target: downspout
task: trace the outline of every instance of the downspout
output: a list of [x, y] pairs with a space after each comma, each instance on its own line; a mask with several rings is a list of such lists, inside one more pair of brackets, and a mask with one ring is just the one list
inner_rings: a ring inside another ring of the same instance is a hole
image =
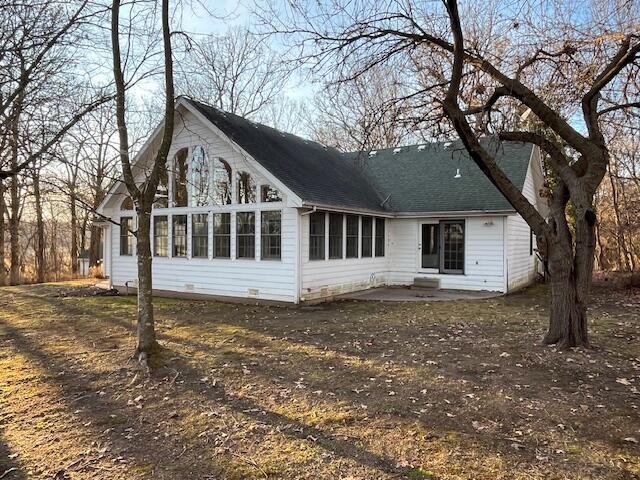
[[301, 218], [317, 211], [317, 207], [314, 206], [309, 210], [296, 215], [297, 229], [297, 233], [296, 238], [297, 248], [296, 283], [295, 304], [299, 304], [302, 291], [302, 223]]

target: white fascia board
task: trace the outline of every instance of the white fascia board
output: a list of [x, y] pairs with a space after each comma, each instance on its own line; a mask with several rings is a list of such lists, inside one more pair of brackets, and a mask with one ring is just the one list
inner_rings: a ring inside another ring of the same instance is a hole
[[292, 199], [293, 207], [299, 207], [303, 206], [302, 199], [281, 181], [277, 178], [267, 169], [230, 138], [187, 100], [180, 99], [189, 111], [212, 130], [213, 133], [217, 135], [228, 143], [232, 149], [242, 156], [251, 163], [251, 166], [272, 183], [280, 190], [286, 193], [288, 199]]
[[308, 208], [312, 208], [319, 209], [325, 211], [330, 211], [342, 213], [364, 214], [373, 215], [381, 217], [393, 218], [395, 213], [367, 209], [354, 207], [340, 206], [330, 205], [312, 202], [304, 202], [301, 207]]
[[503, 216], [515, 214], [515, 210], [476, 210], [474, 211], [451, 211], [429, 212], [397, 212], [394, 216], [398, 218], [453, 218], [487, 216]]

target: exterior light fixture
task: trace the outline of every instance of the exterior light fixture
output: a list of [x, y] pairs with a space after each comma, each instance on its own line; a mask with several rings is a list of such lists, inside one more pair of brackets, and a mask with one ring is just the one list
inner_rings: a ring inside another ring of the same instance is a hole
[[456, 175], [455, 173], [454, 179], [458, 179], [462, 177], [461, 176], [460, 170], [458, 167], [456, 170]]

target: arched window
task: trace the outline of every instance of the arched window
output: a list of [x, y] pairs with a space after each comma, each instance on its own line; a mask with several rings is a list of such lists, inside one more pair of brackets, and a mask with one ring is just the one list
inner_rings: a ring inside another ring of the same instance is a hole
[[167, 168], [166, 164], [160, 169], [158, 186], [155, 194], [153, 208], [167, 208], [169, 205], [168, 175]]
[[134, 210], [134, 204], [131, 197], [130, 196], [126, 196], [122, 202], [120, 208], [120, 210], [126, 211], [130, 210]]
[[237, 191], [238, 203], [241, 204], [256, 203], [256, 184], [254, 180], [248, 172], [240, 171], [237, 174]]
[[188, 206], [188, 192], [187, 188], [188, 176], [188, 148], [183, 148], [176, 153], [173, 163], [173, 206], [178, 207], [184, 207]]
[[231, 184], [232, 186], [232, 172], [231, 168], [227, 162], [220, 158], [214, 159], [213, 176], [213, 195], [212, 195], [214, 204], [219, 205], [228, 205], [232, 203]]
[[209, 202], [209, 186], [210, 180], [209, 161], [208, 156], [205, 151], [201, 146], [196, 146], [193, 150], [191, 162], [192, 178], [192, 206], [206, 206]]

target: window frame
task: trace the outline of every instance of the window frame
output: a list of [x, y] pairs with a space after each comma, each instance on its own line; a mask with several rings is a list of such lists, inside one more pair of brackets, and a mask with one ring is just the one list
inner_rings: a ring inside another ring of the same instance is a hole
[[[322, 211], [316, 211], [309, 214], [309, 261], [317, 261], [326, 260], [327, 256], [326, 251], [326, 212]], [[312, 220], [317, 219], [321, 222], [318, 228], [322, 233], [312, 233]], [[315, 241], [316, 239], [319, 243], [318, 245], [314, 245]], [[314, 251], [314, 247], [317, 247], [317, 255]]]
[[[190, 194], [192, 207], [205, 207], [209, 205], [211, 199], [212, 179], [211, 164], [207, 150], [202, 145], [196, 145], [191, 148], [187, 175], [190, 177], [191, 183]], [[195, 164], [196, 152], [201, 152], [200, 162], [197, 169]], [[206, 182], [202, 181], [202, 176], [206, 176]], [[198, 174], [200, 177], [199, 181], [195, 181]]]
[[[188, 254], [188, 239], [189, 235], [188, 228], [188, 218], [187, 214], [173, 214], [171, 217], [171, 258], [187, 258]], [[178, 231], [177, 224], [179, 227], [177, 220], [182, 218], [184, 221], [184, 233], [179, 234], [182, 240], [182, 245], [178, 245], [177, 245], [176, 241], [178, 238]], [[182, 246], [184, 249], [184, 253], [176, 253], [178, 246]]]
[[328, 212], [328, 251], [328, 257], [330, 260], [341, 259], [343, 258], [344, 222], [344, 216], [342, 213], [334, 212]]
[[[211, 180], [212, 184], [211, 189], [211, 197], [213, 205], [218, 206], [230, 205], [233, 204], [233, 180], [234, 182], [233, 170], [229, 163], [222, 157], [213, 157], [213, 166], [211, 174]], [[223, 184], [226, 188], [226, 191], [222, 191]]]
[[[282, 210], [266, 210], [261, 212], [261, 227], [260, 231], [261, 239], [261, 260], [278, 261], [282, 259]], [[279, 225], [277, 233], [265, 233], [265, 218], [271, 214], [277, 214]], [[277, 254], [265, 253], [265, 247], [271, 247], [274, 245], [270, 242], [277, 239]]]
[[[120, 243], [119, 248], [120, 256], [134, 256], [134, 236], [131, 231], [133, 227], [133, 216], [124, 216], [120, 218], [120, 230], [119, 241]], [[126, 220], [127, 225], [126, 229], [123, 228], [123, 224]], [[126, 244], [126, 252], [123, 252], [123, 248]]]
[[[212, 259], [231, 259], [231, 212], [214, 212], [212, 218]], [[226, 255], [218, 255], [219, 247], [219, 239], [225, 239]], [[225, 232], [221, 233], [217, 230], [218, 225], [215, 223], [218, 218], [222, 219], [226, 218], [227, 222], [221, 222], [219, 226], [226, 226], [227, 227]]]
[[[359, 258], [359, 247], [360, 225], [360, 216], [351, 214], [345, 214], [345, 235], [346, 239], [345, 248], [345, 258], [349, 259], [354, 258]], [[355, 220], [355, 234], [349, 232], [349, 220]], [[350, 256], [350, 246], [351, 248], [355, 247], [355, 251]], [[350, 245], [350, 239], [356, 243]]]
[[[439, 222], [440, 226], [440, 249], [439, 272], [445, 274], [452, 274], [465, 275], [466, 250], [466, 235], [465, 220], [442, 220]], [[445, 230], [447, 225], [460, 225], [462, 233], [462, 269], [457, 269], [445, 268], [445, 253], [446, 249], [445, 236]]]
[[[169, 230], [169, 215], [154, 215], [153, 218], [153, 256], [161, 258], [167, 258], [169, 254], [169, 246], [168, 242]], [[166, 232], [163, 236], [158, 235], [158, 231], [157, 224], [159, 219], [163, 219], [166, 224]], [[158, 254], [158, 240], [164, 238], [164, 244], [165, 254]]]
[[[374, 243], [373, 241], [374, 237], [373, 232], [374, 218], [371, 216], [362, 216], [361, 227], [361, 253], [360, 258], [373, 258], [374, 250]], [[370, 229], [367, 236], [365, 234], [365, 220], [369, 220]], [[365, 239], [368, 239], [368, 252], [365, 248]]]
[[[386, 251], [386, 219], [383, 217], [375, 217], [375, 225], [374, 248], [374, 257], [381, 258], [385, 257]], [[382, 225], [382, 236], [379, 235], [380, 229], [380, 225]], [[381, 247], [381, 252], [379, 251], [379, 247]], [[381, 242], [379, 245], [379, 241]]]
[[[256, 211], [240, 211], [236, 213], [236, 259], [247, 260], [255, 260], [256, 256]], [[240, 256], [241, 248], [246, 248], [246, 245], [242, 245], [241, 239], [250, 241], [252, 252], [251, 256], [244, 254]], [[251, 231], [247, 233], [240, 233], [242, 225], [252, 226]], [[252, 218], [252, 222], [246, 223], [241, 223], [241, 216], [243, 216], [247, 215]]]
[[[191, 149], [185, 147], [176, 152], [172, 160], [172, 178], [171, 183], [172, 187], [171, 194], [171, 206], [177, 208], [182, 208], [189, 207], [189, 179], [190, 171], [189, 164]], [[184, 153], [184, 162], [185, 167], [184, 178], [184, 184], [182, 184], [178, 175], [179, 171], [177, 167], [179, 156]], [[185, 204], [178, 205], [176, 194], [179, 188], [181, 192], [184, 190], [185, 199], [184, 200]]]
[[[260, 203], [278, 203], [283, 201], [282, 192], [268, 184], [262, 184], [259, 189], [260, 191]], [[269, 199], [269, 192], [275, 192], [276, 198], [274, 199]]]
[[[242, 170], [236, 170], [236, 203], [240, 205], [251, 205], [257, 203], [258, 187], [255, 178], [250, 172]], [[248, 190], [241, 188], [243, 181], [243, 175], [246, 175], [248, 186]], [[249, 193], [252, 198], [247, 198], [247, 192]], [[244, 191], [244, 197], [241, 195]]]
[[[209, 258], [209, 212], [204, 213], [191, 213], [191, 229], [190, 233], [191, 241], [191, 258]], [[196, 223], [202, 223], [201, 221], [197, 222], [195, 221], [196, 217], [200, 218], [204, 218], [205, 234], [197, 233]], [[205, 253], [204, 255], [198, 255], [195, 253], [199, 251], [199, 245], [196, 249], [196, 240], [203, 238], [205, 239], [204, 245]]]

